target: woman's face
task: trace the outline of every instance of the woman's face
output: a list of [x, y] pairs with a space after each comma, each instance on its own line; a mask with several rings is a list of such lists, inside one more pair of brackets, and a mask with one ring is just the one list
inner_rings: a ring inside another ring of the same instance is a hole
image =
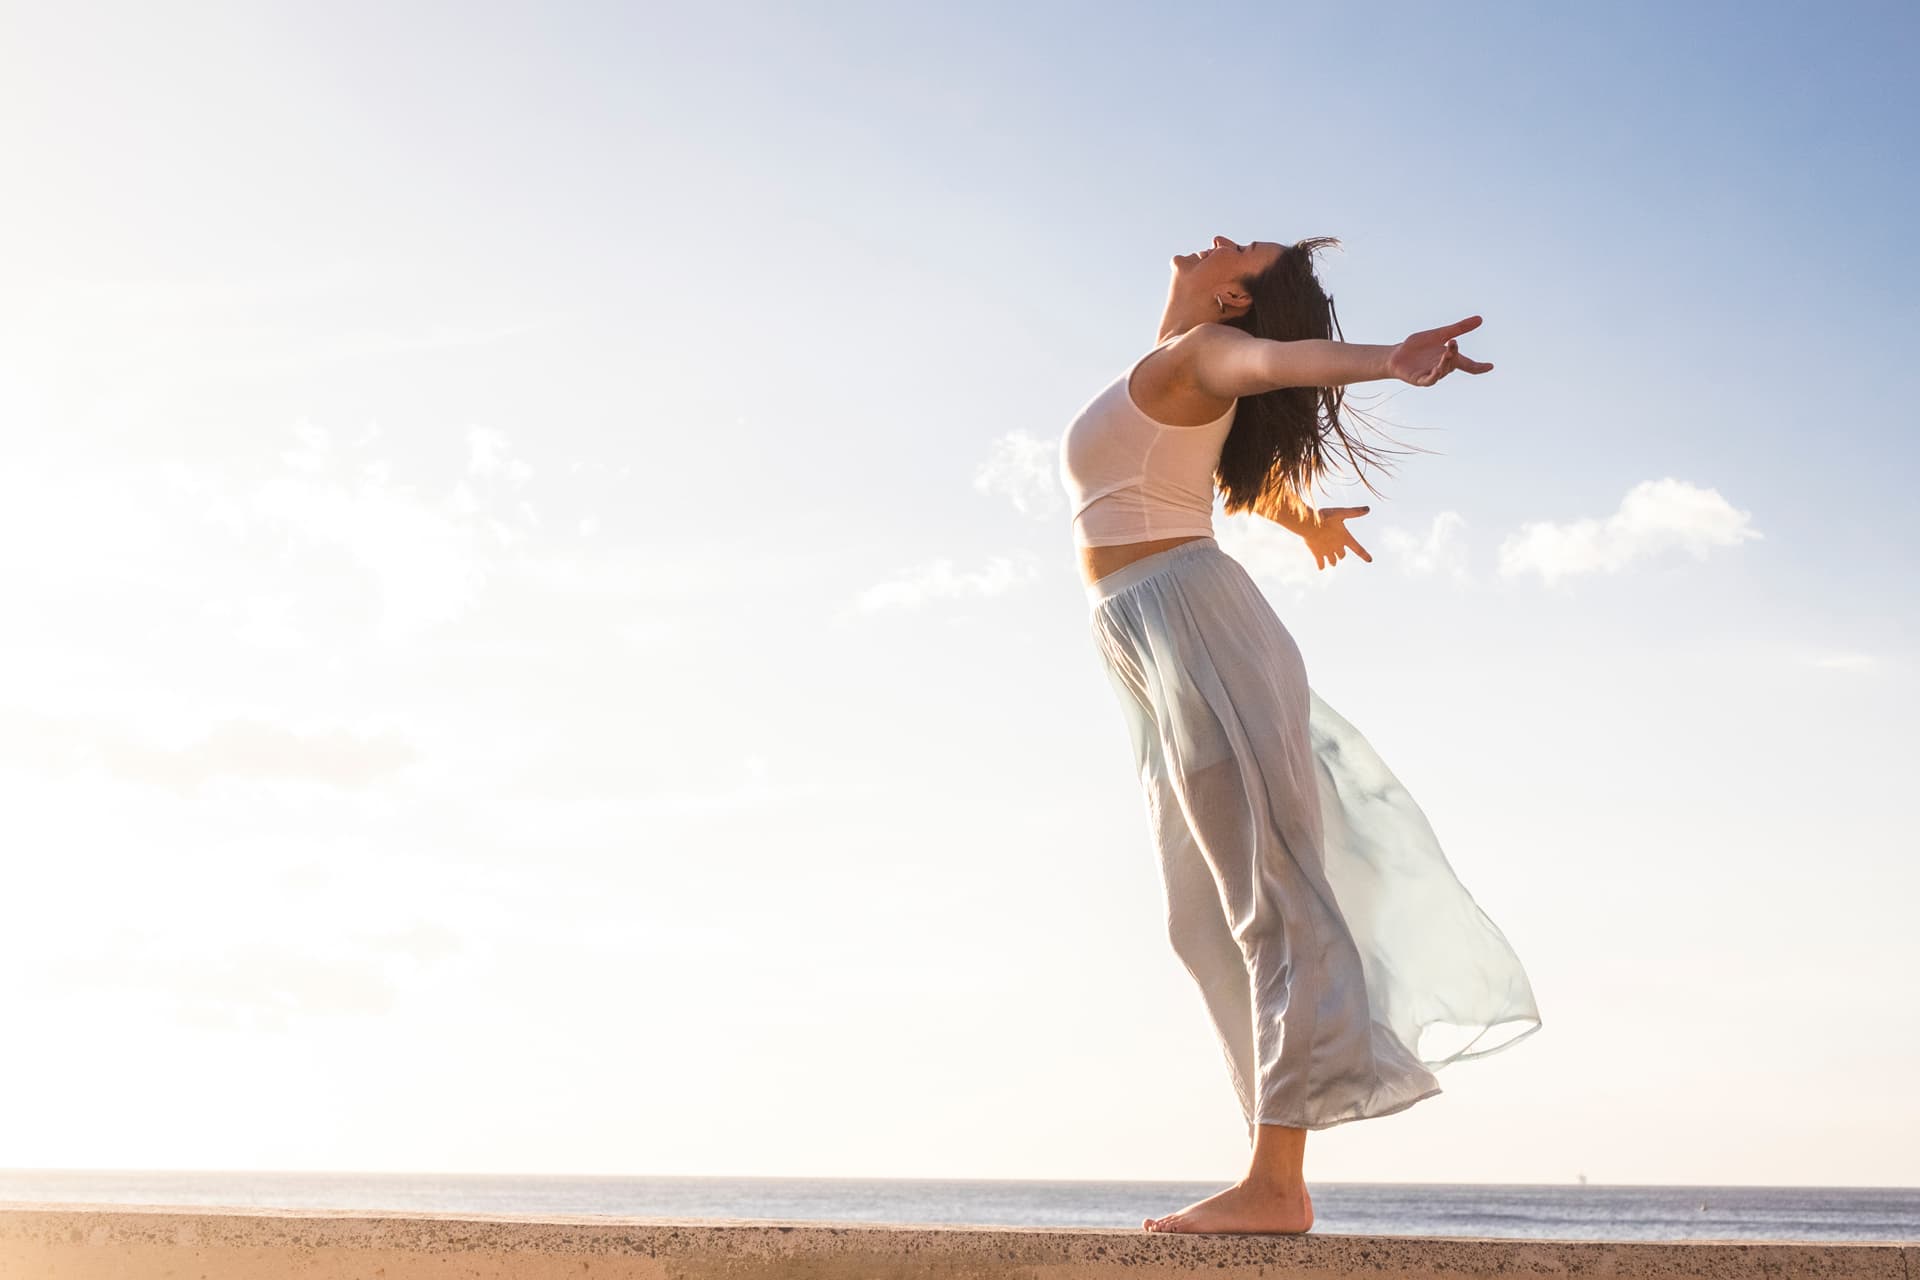
[[1284, 252], [1284, 246], [1273, 242], [1237, 243], [1223, 236], [1215, 236], [1211, 247], [1201, 252], [1174, 256], [1172, 263], [1176, 279], [1183, 288], [1209, 292], [1235, 284], [1241, 279], [1258, 274], [1273, 265]]

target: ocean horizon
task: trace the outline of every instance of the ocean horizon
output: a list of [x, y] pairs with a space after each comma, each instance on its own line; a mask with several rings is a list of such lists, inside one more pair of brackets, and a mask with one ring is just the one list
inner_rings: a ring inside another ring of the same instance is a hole
[[[550, 1214], [908, 1225], [1139, 1229], [1141, 1218], [1167, 1213], [1221, 1189], [1225, 1182], [1180, 1181], [358, 1173], [281, 1171], [0, 1170], [0, 1202], [542, 1215]], [[1603, 1240], [1783, 1240], [1920, 1244], [1920, 1188], [1600, 1184], [1312, 1182], [1317, 1234], [1343, 1234]]]

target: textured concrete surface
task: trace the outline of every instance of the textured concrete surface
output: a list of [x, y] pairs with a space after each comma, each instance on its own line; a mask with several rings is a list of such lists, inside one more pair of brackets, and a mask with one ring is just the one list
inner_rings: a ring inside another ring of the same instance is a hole
[[929, 1227], [554, 1215], [535, 1216], [0, 1203], [0, 1276], [7, 1280], [141, 1280], [147, 1276], [193, 1280], [558, 1280], [566, 1278], [665, 1280], [1139, 1280], [1177, 1276], [1345, 1278], [1523, 1276], [1668, 1277], [1859, 1277], [1920, 1280], [1920, 1244], [1820, 1244], [1797, 1242], [1624, 1242], [1307, 1234], [1303, 1236], [1189, 1236], [1089, 1228]]

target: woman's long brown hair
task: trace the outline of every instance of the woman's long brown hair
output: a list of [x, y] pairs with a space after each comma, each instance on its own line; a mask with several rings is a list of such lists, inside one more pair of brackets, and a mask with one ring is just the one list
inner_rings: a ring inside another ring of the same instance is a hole
[[[1286, 510], [1311, 522], [1315, 511], [1307, 498], [1315, 481], [1324, 475], [1338, 475], [1333, 447], [1337, 443], [1353, 466], [1355, 477], [1371, 492], [1380, 495], [1365, 475], [1362, 459], [1391, 472], [1382, 455], [1420, 450], [1383, 450], [1351, 436], [1342, 421], [1342, 413], [1364, 422], [1370, 417], [1345, 403], [1344, 387], [1289, 387], [1241, 398], [1215, 476], [1227, 513], [1250, 511], [1270, 517]], [[1312, 254], [1321, 248], [1340, 245], [1336, 237], [1313, 237], [1288, 245], [1273, 266], [1241, 283], [1253, 301], [1244, 315], [1223, 321], [1260, 338], [1287, 341], [1306, 339], [1344, 340], [1333, 303], [1313, 269]]]

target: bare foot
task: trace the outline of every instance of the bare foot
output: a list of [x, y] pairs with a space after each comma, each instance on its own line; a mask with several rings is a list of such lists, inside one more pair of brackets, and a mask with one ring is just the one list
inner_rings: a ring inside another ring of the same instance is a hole
[[1304, 1233], [1310, 1229], [1314, 1219], [1311, 1197], [1304, 1183], [1288, 1188], [1253, 1184], [1243, 1181], [1166, 1217], [1144, 1219], [1143, 1226], [1147, 1231], [1203, 1233]]

